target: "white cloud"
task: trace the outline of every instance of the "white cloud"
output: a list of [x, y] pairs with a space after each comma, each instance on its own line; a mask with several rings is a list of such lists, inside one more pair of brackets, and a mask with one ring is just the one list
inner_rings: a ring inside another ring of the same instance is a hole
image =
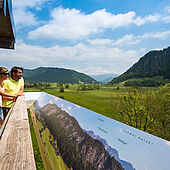
[[127, 44], [131, 45], [136, 44], [140, 42], [144, 39], [154, 38], [155, 39], [166, 39], [170, 37], [170, 30], [162, 32], [154, 32], [146, 33], [142, 35], [139, 35], [135, 36], [131, 34], [126, 35], [116, 41], [115, 41], [114, 45], [122, 45]]
[[0, 51], [1, 60], [1, 64], [9, 68], [15, 65], [21, 66], [27, 68], [33, 68], [41, 66], [47, 66], [65, 68], [72, 69], [89, 74], [115, 73], [121, 73], [127, 69], [135, 62], [136, 62], [141, 53], [140, 51], [130, 50], [124, 51], [123, 49], [111, 47], [99, 47], [81, 43], [75, 45], [71, 47], [68, 46], [64, 47], [58, 46], [54, 46], [49, 48], [45, 48], [37, 46], [33, 46], [22, 43], [18, 44], [15, 51], [10, 51], [4, 50]]
[[13, 3], [13, 7], [15, 8], [19, 8], [17, 9], [22, 8], [31, 7], [29, 8], [34, 7], [36, 7], [34, 6], [40, 5], [44, 2], [48, 1], [50, 0], [31, 0], [27, 1], [19, 0], [15, 0]]
[[87, 39], [87, 42], [91, 45], [96, 46], [100, 46], [98, 45], [103, 46], [119, 46], [119, 47], [127, 45], [132, 45], [136, 44], [140, 42], [144, 39], [154, 38], [155, 39], [168, 39], [166, 38], [170, 37], [170, 30], [162, 32], [155, 32], [145, 33], [142, 35], [138, 35], [136, 36], [132, 34], [127, 34], [120, 38], [116, 40], [106, 39], [91, 39], [93, 40]]
[[144, 18], [139, 17], [141, 16], [137, 17], [134, 21], [134, 25], [135, 24], [139, 26], [148, 22], [155, 22], [159, 20], [160, 20], [161, 16], [160, 18], [160, 15], [147, 15], [149, 16], [145, 16]]
[[154, 38], [155, 39], [166, 39], [170, 37], [170, 30], [162, 32], [155, 32], [145, 33], [142, 35], [137, 35], [137, 36], [130, 34], [128, 34], [117, 40], [112, 43], [114, 45], [122, 46], [125, 45], [132, 45], [136, 44], [140, 42], [144, 39]]
[[140, 42], [140, 40], [135, 38], [138, 38], [136, 37], [135, 36], [131, 34], [128, 34], [116, 40], [104, 39], [95, 39], [91, 40], [89, 39], [86, 41], [92, 45], [98, 45], [105, 46], [103, 45], [116, 46], [120, 46], [129, 45], [138, 44], [136, 43]]
[[87, 39], [88, 40], [86, 41], [92, 45], [108, 45], [113, 44], [113, 40], [107, 39], [92, 39], [94, 40]]
[[161, 19], [166, 23], [170, 23], [170, 16], [165, 16]]
[[141, 36], [138, 36], [139, 39], [155, 38], [161, 39], [165, 39], [169, 37], [170, 35], [170, 30], [162, 32], [156, 32], [146, 33]]
[[16, 51], [1, 50], [0, 52], [1, 60], [1, 64], [9, 68], [13, 66], [13, 65], [17, 65], [22, 66], [26, 68], [33, 68], [41, 66], [46, 66], [66, 68], [75, 70], [89, 74], [98, 74], [111, 73], [120, 74], [125, 71], [135, 63], [141, 57], [147, 52], [147, 49], [143, 48], [132, 50], [128, 46], [128, 50], [122, 49], [128, 45], [130, 45], [134, 44], [143, 40], [144, 39], [152, 38], [159, 39], [168, 38], [170, 35], [170, 31], [163, 31], [165, 32], [144, 33], [146, 34], [136, 36], [131, 34], [128, 34], [116, 40], [104, 39], [94, 39], [92, 40], [88, 39], [87, 41], [75, 44], [74, 46], [62, 46], [56, 45], [48, 48], [44, 48], [39, 46], [34, 46], [26, 44], [21, 40], [17, 41]]
[[35, 18], [34, 14], [28, 11], [26, 11], [22, 9], [17, 9], [15, 12], [15, 24], [17, 25], [17, 29], [22, 28], [24, 26], [34, 25], [37, 24], [36, 18]]
[[133, 34], [129, 34], [127, 35], [126, 35], [114, 42], [116, 43], [113, 44], [118, 45], [130, 44], [131, 45], [136, 44], [141, 41], [139, 40], [135, 40], [135, 36], [131, 35]]
[[159, 38], [163, 39], [169, 37], [170, 35], [170, 29], [169, 31], [161, 32], [156, 32], [153, 36], [153, 38]]
[[13, 3], [13, 11], [15, 24], [17, 29], [24, 28], [22, 27], [28, 26], [32, 26], [38, 23], [38, 22], [34, 13], [30, 11], [29, 12], [29, 8], [33, 8], [40, 9], [40, 5], [45, 2], [50, 0], [31, 0], [27, 1], [21, 0], [15, 0]]
[[155, 39], [165, 39], [170, 37], [170, 30], [162, 32], [154, 32], [146, 33], [142, 35], [139, 35], [135, 36], [131, 34], [128, 34], [119, 39], [114, 42], [114, 45], [123, 45], [125, 44], [128, 45], [126, 44], [131, 45], [136, 44], [140, 42], [144, 39], [154, 38]]
[[147, 22], [155, 22], [160, 19], [160, 15], [153, 15], [155, 16], [150, 15], [143, 18], [139, 17], [137, 17], [134, 11], [131, 11], [124, 14], [120, 14], [116, 15], [113, 14], [108, 12], [104, 9], [99, 10], [87, 15], [82, 13], [78, 10], [74, 9], [64, 9], [60, 7], [55, 9], [54, 9], [51, 14], [52, 19], [46, 24], [29, 33], [29, 38], [32, 39], [39, 39], [43, 38], [48, 39], [58, 39], [62, 40], [65, 39], [74, 40], [86, 38], [90, 36], [91, 35], [96, 34], [102, 32], [106, 29], [114, 29], [120, 27], [125, 27], [131, 25], [129, 24], [141, 25]]

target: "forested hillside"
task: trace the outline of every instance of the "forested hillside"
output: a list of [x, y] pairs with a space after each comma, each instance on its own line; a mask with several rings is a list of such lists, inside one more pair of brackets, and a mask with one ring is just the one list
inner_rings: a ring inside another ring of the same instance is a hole
[[67, 69], [59, 68], [54, 68], [38, 67], [40, 68], [32, 69], [24, 69], [23, 74], [24, 79], [28, 82], [50, 82], [67, 83], [77, 83], [81, 82], [88, 83], [93, 83], [97, 81], [95, 80], [89, 76], [83, 73], [80, 73], [76, 71]]
[[164, 80], [166, 79], [170, 79], [170, 47], [167, 48], [162, 50], [156, 51], [158, 50], [148, 52], [147, 54], [140, 58], [140, 60], [136, 63], [124, 73], [118, 77], [114, 78], [110, 83], [111, 84], [122, 82], [130, 79], [147, 78], [151, 78], [158, 77]]

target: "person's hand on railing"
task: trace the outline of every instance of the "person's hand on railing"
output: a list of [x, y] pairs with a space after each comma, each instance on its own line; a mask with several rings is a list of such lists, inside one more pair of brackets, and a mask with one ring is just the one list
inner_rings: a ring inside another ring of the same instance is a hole
[[24, 92], [20, 92], [16, 93], [17, 98], [19, 96], [26, 96], [22, 93]]
[[18, 97], [13, 97], [13, 101], [16, 102], [17, 98]]
[[20, 96], [25, 96], [22, 92], [18, 92], [18, 94], [17, 92], [13, 98], [13, 101], [16, 102], [16, 101], [19, 95]]

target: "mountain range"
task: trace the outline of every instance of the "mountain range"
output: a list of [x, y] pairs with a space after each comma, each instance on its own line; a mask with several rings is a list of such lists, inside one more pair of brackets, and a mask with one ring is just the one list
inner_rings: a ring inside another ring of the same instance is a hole
[[149, 52], [139, 59], [140, 60], [136, 63], [130, 68], [125, 72], [119, 76], [115, 78], [109, 82], [111, 84], [118, 83], [129, 80], [130, 79], [135, 79], [148, 78], [152, 78], [159, 77], [164, 80], [169, 79], [170, 81], [170, 47], [167, 48], [162, 50], [157, 50], [151, 51]]
[[[101, 170], [105, 169], [116, 170], [123, 170], [122, 166], [121, 165], [115, 158], [110, 156], [108, 152], [105, 149], [103, 143], [98, 140], [92, 138], [91, 136], [84, 132], [75, 118], [71, 116], [66, 112], [60, 109], [57, 105], [53, 104], [48, 104], [36, 111], [36, 116], [39, 116], [45, 121], [41, 123], [49, 129], [50, 133], [52, 134], [54, 139], [57, 141], [57, 145], [59, 149], [59, 151], [64, 161], [68, 167], [69, 168], [76, 169]], [[39, 108], [39, 105], [37, 101], [34, 105], [37, 109], [36, 104]]]
[[113, 79], [114, 78], [118, 76], [117, 74], [102, 74], [100, 75], [91, 75], [89, 76], [93, 78], [97, 81], [100, 82], [107, 83]]
[[41, 67], [34, 69], [23, 69], [23, 76], [26, 82], [49, 82], [66, 83], [72, 83], [74, 84], [82, 82], [85, 83], [90, 83], [88, 84], [95, 83], [96, 81], [96, 80], [87, 75], [83, 73], [78, 72], [73, 70], [61, 68], [42, 67]]
[[106, 140], [97, 135], [95, 135], [93, 131], [87, 131], [84, 129], [83, 128], [84, 132], [86, 132], [88, 134], [94, 139], [98, 140], [102, 142], [105, 148], [111, 157], [113, 157], [118, 161], [119, 161], [122, 166], [125, 170], [135, 170], [135, 169], [132, 165], [132, 164], [126, 161], [120, 159], [119, 156], [118, 151], [110, 146], [108, 144]]
[[123, 82], [125, 82], [125, 85], [136, 83], [142, 86], [142, 85], [146, 86], [150, 86], [154, 85], [155, 86], [164, 84], [164, 82], [170, 82], [170, 47], [167, 48], [162, 50], [157, 50], [151, 51], [149, 52], [139, 59], [140, 60], [136, 63], [130, 68], [125, 72], [119, 76], [114, 74], [93, 75], [89, 75], [72, 70], [63, 68], [41, 67], [34, 69], [24, 69], [23, 74], [23, 76], [26, 82], [47, 82], [68, 83], [76, 84], [79, 83], [86, 83], [90, 84], [93, 83], [102, 82], [112, 84]]

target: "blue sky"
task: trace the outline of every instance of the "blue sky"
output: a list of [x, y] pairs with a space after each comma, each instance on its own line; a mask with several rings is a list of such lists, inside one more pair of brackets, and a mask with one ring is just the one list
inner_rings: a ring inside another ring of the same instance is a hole
[[5, 66], [9, 68], [14, 65], [18, 65], [27, 68], [36, 68], [40, 66], [51, 67], [56, 67], [72, 69], [91, 75], [94, 74], [108, 74], [106, 73], [120, 74], [124, 72], [136, 62], [145, 54], [151, 50], [167, 48], [170, 44], [170, 4], [169, 0], [142, 0], [144, 1], [136, 0], [79, 0], [31, 0], [27, 1], [19, 0], [15, 0], [13, 3], [13, 11], [16, 33], [16, 47], [14, 51], [10, 50], [0, 49], [0, 56], [1, 65]]

